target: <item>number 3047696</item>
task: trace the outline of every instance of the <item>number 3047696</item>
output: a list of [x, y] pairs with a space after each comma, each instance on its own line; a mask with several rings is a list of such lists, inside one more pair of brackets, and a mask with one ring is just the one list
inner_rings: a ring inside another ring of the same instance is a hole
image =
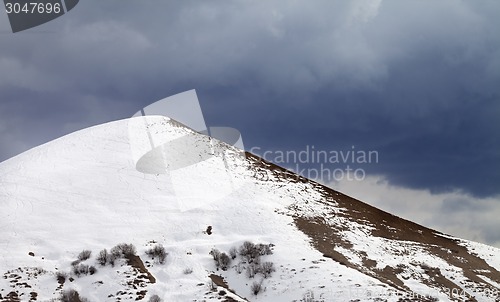
[[36, 2], [26, 3], [16, 3], [6, 2], [5, 6], [7, 14], [42, 14], [46, 13], [48, 14], [55, 13], [57, 14], [61, 12], [61, 3], [40, 3]]

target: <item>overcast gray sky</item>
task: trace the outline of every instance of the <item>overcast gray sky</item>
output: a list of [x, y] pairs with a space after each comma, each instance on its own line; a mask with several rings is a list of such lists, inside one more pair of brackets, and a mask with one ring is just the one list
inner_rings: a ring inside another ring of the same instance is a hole
[[[342, 186], [354, 196], [358, 187], [365, 200], [431, 226], [445, 229], [474, 213], [479, 220], [487, 213], [500, 213], [500, 40], [500, 2], [494, 0], [386, 1], [363, 0], [353, 1], [194, 1], [84, 0], [65, 15], [41, 26], [15, 34], [11, 34], [6, 13], [0, 13], [0, 161], [65, 134], [93, 125], [130, 116], [140, 109], [164, 97], [190, 89], [196, 89], [209, 126], [228, 126], [240, 129], [247, 149], [257, 146], [264, 150], [301, 150], [314, 145], [316, 150], [376, 150], [380, 156], [377, 163], [358, 165], [381, 186], [395, 188], [408, 194], [399, 196], [398, 206], [370, 198], [376, 191], [367, 181], [354, 187]], [[459, 235], [494, 244], [500, 242], [500, 221], [471, 222], [467, 230], [452, 231]], [[433, 204], [428, 211], [411, 212], [405, 204], [413, 199], [408, 195], [427, 193], [417, 202]], [[342, 185], [342, 181], [330, 185]]]

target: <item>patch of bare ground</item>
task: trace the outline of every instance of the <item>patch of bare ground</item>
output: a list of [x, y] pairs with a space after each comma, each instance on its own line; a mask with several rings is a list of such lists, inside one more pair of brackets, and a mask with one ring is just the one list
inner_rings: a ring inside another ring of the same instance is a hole
[[145, 277], [149, 282], [149, 283], [153, 284], [157, 281], [156, 280], [152, 274], [148, 271], [140, 257], [136, 255], [126, 255], [127, 264], [137, 270], [140, 274], [139, 276]]
[[30, 297], [29, 302], [33, 301], [37, 301], [38, 293], [34, 292], [30, 292]]
[[5, 296], [3, 299], [1, 295], [0, 296], [0, 301], [5, 302], [19, 302], [21, 301], [20, 298], [16, 292], [11, 292]]
[[[208, 277], [212, 280], [213, 284], [214, 282], [217, 286], [225, 288], [227, 290], [245, 301], [249, 301], [248, 300], [240, 296], [235, 292], [231, 289], [229, 288], [227, 283], [224, 279], [224, 278], [218, 275], [212, 274]], [[223, 302], [233, 302], [237, 301], [231, 297], [227, 296], [224, 296], [224, 298]]]
[[[500, 284], [500, 273], [494, 268], [487, 264], [484, 260], [469, 252], [466, 247], [459, 245], [457, 241], [443, 236], [439, 232], [398, 217], [378, 209], [346, 195], [337, 192], [328, 188], [325, 190], [330, 196], [334, 195], [339, 207], [345, 208], [347, 210], [339, 214], [353, 221], [360, 223], [364, 221], [374, 228], [371, 235], [388, 239], [418, 243], [431, 254], [439, 257], [454, 266], [461, 268], [465, 277], [469, 279], [473, 282], [475, 287], [486, 289], [487, 288], [493, 291], [497, 288], [477, 276], [478, 272], [496, 282]], [[442, 276], [433, 280], [434, 286], [446, 289], [461, 288], [451, 281]], [[468, 287], [472, 288], [472, 284]]]
[[63, 287], [65, 282], [66, 282], [66, 275], [61, 273], [62, 274], [57, 274], [56, 277], [57, 283], [59, 284], [57, 288], [56, 287], [56, 291], [62, 290]]
[[419, 265], [424, 271], [431, 279], [423, 279], [421, 282], [431, 287], [441, 290], [443, 292], [450, 292], [449, 298], [452, 300], [461, 301], [466, 301], [477, 302], [477, 300], [469, 294], [465, 292], [459, 291], [456, 295], [450, 290], [460, 288], [459, 286], [444, 276], [442, 274], [440, 269], [435, 267], [430, 267], [424, 264]]
[[212, 281], [213, 282], [218, 286], [222, 287], [229, 290], [229, 288], [226, 282], [223, 277], [222, 277], [218, 275], [212, 274], [208, 276]]
[[[140, 300], [144, 299], [147, 294], [147, 289], [148, 283], [152, 284], [156, 283], [156, 279], [154, 277], [145, 266], [142, 260], [139, 256], [131, 254], [126, 254], [125, 258], [127, 265], [131, 266], [134, 272], [131, 277], [126, 283], [128, 287], [136, 291], [135, 293], [136, 297], [135, 300]], [[131, 295], [135, 294], [133, 292], [123, 291], [116, 292], [117, 300], [118, 300], [120, 296]]]
[[21, 297], [25, 294], [19, 294], [19, 292], [23, 292], [27, 289], [33, 288], [28, 282], [33, 282], [33, 280], [38, 278], [38, 277], [47, 273], [46, 271], [40, 268], [26, 267], [22, 268], [20, 267], [18, 268], [4, 273], [3, 278], [8, 280], [10, 286], [12, 290], [8, 295], [4, 297], [0, 294], [0, 302], [13, 301], [20, 301], [21, 298], [26, 299], [29, 301], [36, 301], [37, 299], [38, 293], [34, 292], [29, 292], [29, 298]]
[[[480, 278], [478, 274], [483, 275], [497, 283], [500, 283], [500, 272], [486, 263], [484, 260], [469, 252], [466, 247], [459, 245], [457, 241], [444, 236], [439, 232], [393, 215], [313, 181], [305, 178], [247, 152], [246, 155], [254, 170], [255, 178], [259, 180], [266, 180], [271, 177], [285, 183], [308, 183], [312, 185], [314, 190], [322, 194], [323, 200], [317, 202], [319, 206], [332, 206], [332, 214], [356, 223], [369, 226], [373, 229], [369, 235], [397, 241], [404, 241], [408, 244], [414, 244], [423, 247], [429, 253], [439, 257], [452, 265], [462, 269], [469, 284], [461, 285], [467, 288], [475, 288], [494, 291], [498, 289], [495, 286]], [[329, 217], [321, 217], [309, 218], [297, 208], [293, 218], [296, 225], [303, 233], [309, 236], [314, 247], [326, 257], [378, 279], [383, 282], [401, 290], [410, 291], [398, 277], [398, 269], [387, 266], [382, 270], [376, 270], [374, 260], [362, 256], [363, 266], [353, 264], [343, 255], [335, 250], [335, 247], [352, 248], [352, 244], [340, 236], [343, 227], [329, 223]], [[460, 287], [442, 275], [439, 271], [430, 269], [427, 274], [432, 275], [428, 285], [444, 291]], [[342, 209], [335, 212], [333, 208]]]
[[336, 251], [334, 247], [342, 247], [348, 249], [352, 248], [352, 244], [341, 237], [339, 230], [334, 228], [321, 219], [317, 217], [313, 219], [300, 217], [294, 217], [295, 223], [300, 230], [310, 237], [314, 246], [325, 256], [346, 266], [357, 270], [363, 273], [374, 277], [385, 283], [401, 290], [410, 291], [398, 277], [395, 274], [391, 273], [391, 269], [387, 267], [382, 270], [375, 270], [376, 261], [365, 258], [362, 261], [370, 266], [362, 267], [351, 262], [342, 254]]

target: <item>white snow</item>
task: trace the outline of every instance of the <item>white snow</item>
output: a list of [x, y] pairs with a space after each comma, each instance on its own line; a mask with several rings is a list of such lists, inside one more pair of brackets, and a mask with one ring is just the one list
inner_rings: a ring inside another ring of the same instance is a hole
[[[145, 174], [137, 170], [141, 155], [149, 151], [136, 146], [141, 140], [130, 128], [137, 120], [122, 120], [79, 131], [28, 151], [0, 164], [0, 274], [17, 275], [32, 287], [20, 290], [26, 300], [30, 292], [37, 292], [39, 301], [47, 301], [60, 295], [55, 278], [55, 272], [71, 272], [71, 263], [83, 249], [93, 250], [92, 258], [83, 262], [98, 267], [96, 275], [77, 278], [72, 282], [66, 281], [63, 289], [74, 288], [91, 301], [115, 301], [116, 297], [108, 297], [109, 293], [147, 291], [146, 300], [155, 293], [165, 301], [219, 300], [219, 296], [209, 290], [209, 275], [213, 273], [223, 276], [232, 290], [251, 301], [298, 301], [310, 290], [316, 298], [326, 301], [373, 300], [381, 295], [389, 301], [397, 301], [399, 292], [378, 280], [326, 258], [311, 246], [310, 239], [295, 227], [289, 209], [298, 208], [312, 217], [330, 214], [332, 222], [347, 223], [333, 216], [344, 209], [318, 204], [322, 197], [309, 183], [275, 182], [276, 178], [271, 172], [259, 181], [254, 178], [255, 173], [238, 150], [171, 122], [167, 117], [148, 117], [148, 127], [159, 137], [166, 136], [162, 143], [170, 145], [168, 164], [179, 168], [156, 174]], [[360, 250], [377, 262], [377, 268], [405, 263], [418, 273], [416, 266], [409, 264], [424, 261], [432, 266], [450, 267], [448, 274], [458, 278], [460, 272], [441, 260], [424, 256], [424, 252], [410, 245], [370, 236], [370, 227], [351, 223], [343, 236], [355, 244], [352, 250], [339, 250], [361, 265]], [[261, 275], [249, 280], [244, 271], [239, 275], [233, 266], [226, 271], [217, 271], [209, 252], [213, 247], [226, 252], [248, 240], [255, 243], [274, 244], [274, 255], [263, 256], [263, 261], [272, 261], [276, 269], [271, 278], [263, 280], [264, 291], [257, 296], [252, 295], [249, 285], [262, 279]], [[149, 271], [158, 281], [144, 288], [134, 289], [126, 283], [126, 275], [134, 272], [121, 261], [114, 267], [99, 267], [93, 258], [103, 248], [109, 249], [119, 243], [131, 243], [135, 245], [142, 260], [150, 262]], [[499, 250], [478, 244], [464, 241], [468, 248], [482, 257], [493, 266], [500, 270]], [[154, 245], [152, 241], [162, 244], [169, 254], [165, 264], [152, 263], [144, 252]], [[431, 289], [410, 278], [404, 283], [418, 293], [427, 294]], [[185, 166], [186, 156], [192, 156], [193, 144], [197, 145], [203, 160]], [[4, 296], [12, 290], [10, 278], [0, 278], [0, 294]], [[167, 153], [163, 150], [142, 163], [147, 166]], [[174, 139], [190, 136], [188, 143], [170, 144]], [[136, 295], [124, 295], [121, 300], [135, 300]], [[209, 235], [204, 231], [212, 225], [213, 234]], [[406, 251], [398, 257], [394, 256], [399, 249]], [[38, 277], [32, 276], [37, 269]]]

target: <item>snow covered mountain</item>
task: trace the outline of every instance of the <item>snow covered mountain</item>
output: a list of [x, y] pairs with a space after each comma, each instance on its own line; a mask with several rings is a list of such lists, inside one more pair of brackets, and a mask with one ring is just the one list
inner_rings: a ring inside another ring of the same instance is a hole
[[[0, 164], [0, 301], [212, 301], [500, 301], [500, 249], [452, 237], [397, 217], [283, 169], [248, 153], [244, 154], [236, 148], [198, 133], [168, 118], [157, 116], [122, 120], [79, 131], [28, 151]], [[166, 143], [142, 156], [136, 152], [143, 142], [133, 137], [138, 120], [156, 137], [163, 137]], [[161, 164], [166, 169], [147, 174]]]

